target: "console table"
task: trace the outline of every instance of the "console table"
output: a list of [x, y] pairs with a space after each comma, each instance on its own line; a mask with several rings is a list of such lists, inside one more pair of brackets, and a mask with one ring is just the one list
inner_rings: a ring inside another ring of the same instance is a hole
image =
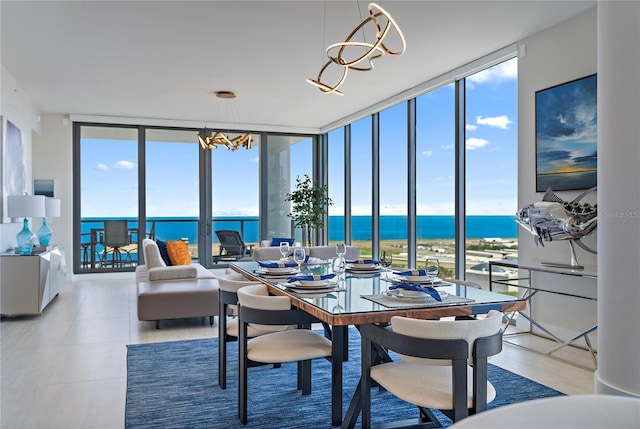
[[[581, 293], [583, 291], [571, 292], [563, 291], [538, 284], [532, 280], [532, 273], [537, 272], [563, 276], [570, 276], [574, 278], [591, 279], [597, 280], [597, 269], [592, 266], [586, 266], [582, 270], [544, 266], [533, 261], [529, 262], [513, 260], [498, 260], [489, 262], [489, 288], [493, 291], [493, 285], [498, 284], [516, 287], [522, 290], [522, 298], [527, 300], [527, 308], [532, 310], [531, 298], [540, 293], [546, 293], [592, 301], [596, 301], [597, 297], [593, 294]], [[597, 360], [596, 353], [588, 336], [597, 330], [597, 324], [592, 325], [568, 339], [561, 339], [533, 317], [531, 313], [517, 312], [534, 326], [541, 330], [559, 344], [545, 352], [549, 355], [583, 338], [591, 355], [594, 366], [597, 368]], [[492, 275], [492, 266], [499, 266], [518, 270], [519, 273], [523, 271], [527, 273], [525, 277], [520, 277], [513, 279], [494, 279]], [[509, 317], [513, 318], [515, 312]], [[531, 334], [531, 329], [527, 332]]]
[[1, 305], [0, 314], [4, 316], [40, 315], [45, 308], [59, 293], [66, 281], [66, 270], [64, 250], [63, 245], [54, 245], [39, 253], [29, 256], [18, 255], [12, 252], [0, 253], [0, 301]]

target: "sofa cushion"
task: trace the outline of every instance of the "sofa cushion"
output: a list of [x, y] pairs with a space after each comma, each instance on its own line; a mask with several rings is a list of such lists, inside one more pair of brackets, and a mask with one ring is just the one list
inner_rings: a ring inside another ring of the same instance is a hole
[[143, 249], [145, 261], [145, 265], [149, 268], [162, 267], [167, 267], [161, 256], [157, 245], [154, 240], [147, 239], [143, 239]]
[[196, 278], [198, 273], [197, 267], [190, 265], [175, 265], [177, 266], [157, 267], [148, 269], [148, 277], [149, 281], [169, 280]]
[[155, 241], [157, 245], [162, 258], [164, 260], [165, 264], [169, 266], [172, 265], [167, 249], [167, 245], [166, 241], [165, 241], [157, 239]]
[[187, 265], [191, 264], [191, 257], [186, 243], [181, 240], [176, 241], [167, 241], [167, 251], [172, 264], [173, 265]]
[[286, 242], [290, 245], [288, 246], [293, 246], [295, 239], [293, 238], [280, 238], [274, 237], [273, 239], [272, 237], [271, 246], [274, 247], [279, 247], [280, 243], [282, 242]]

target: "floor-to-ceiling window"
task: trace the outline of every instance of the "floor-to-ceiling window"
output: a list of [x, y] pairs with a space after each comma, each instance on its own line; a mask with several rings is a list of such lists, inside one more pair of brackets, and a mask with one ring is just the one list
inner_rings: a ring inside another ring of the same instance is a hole
[[417, 131], [416, 146], [416, 231], [417, 248], [416, 266], [421, 269], [425, 266], [427, 258], [437, 258], [440, 264], [443, 276], [450, 277], [455, 271], [455, 229], [454, 225], [455, 207], [455, 99], [454, 84], [449, 84], [417, 97], [416, 127]]
[[[218, 241], [215, 235], [215, 230], [234, 230], [240, 232], [245, 244], [258, 245], [260, 240], [259, 215], [259, 199], [260, 189], [259, 172], [260, 150], [260, 134], [252, 134], [252, 149], [240, 148], [235, 151], [216, 149], [211, 151], [212, 208], [214, 239], [213, 255], [219, 255]], [[234, 138], [237, 134], [229, 134], [229, 138]]]
[[408, 267], [408, 225], [407, 221], [408, 207], [408, 181], [415, 181], [415, 177], [409, 177], [407, 165], [408, 153], [407, 143], [408, 139], [407, 130], [407, 103], [403, 102], [380, 112], [379, 177], [380, 231], [380, 251], [391, 251], [393, 255], [392, 266], [401, 267]]
[[[465, 126], [466, 192], [466, 233], [465, 242], [466, 258], [465, 277], [488, 288], [488, 260], [517, 255], [517, 225], [513, 219], [517, 209], [517, 59], [514, 58], [466, 77], [465, 88], [466, 122]], [[516, 277], [516, 273], [500, 272], [497, 276]]]
[[372, 118], [368, 116], [351, 124], [351, 159], [355, 160], [351, 165], [351, 201], [345, 204], [351, 204], [352, 220], [352, 232], [351, 240], [353, 245], [360, 247], [362, 256], [371, 256], [373, 234], [372, 227], [372, 176]]
[[282, 135], [268, 135], [266, 145], [266, 160], [262, 164], [266, 169], [266, 173], [262, 175], [263, 179], [262, 190], [264, 194], [262, 198], [267, 208], [261, 212], [267, 218], [262, 233], [263, 237], [267, 239], [277, 237], [293, 237], [300, 242], [304, 242], [306, 235], [298, 228], [293, 228], [292, 219], [288, 216], [290, 212], [290, 202], [286, 201], [287, 194], [294, 190], [297, 177], [303, 178], [306, 173], [312, 178], [313, 168], [313, 138], [309, 137]]
[[328, 230], [329, 244], [333, 244], [345, 242], [345, 197], [344, 193], [345, 187], [345, 158], [344, 154], [345, 142], [344, 126], [328, 133], [328, 186], [329, 196], [332, 201], [333, 205], [329, 207], [329, 219]]
[[199, 212], [199, 174], [198, 170], [199, 147], [196, 132], [180, 130], [148, 129], [145, 135], [145, 170], [146, 232], [147, 236], [165, 241], [183, 240], [187, 243], [192, 259], [198, 260], [198, 244], [197, 240]]
[[78, 136], [78, 167], [79, 175], [75, 178], [78, 191], [75, 195], [77, 212], [80, 221], [74, 223], [74, 230], [78, 251], [74, 256], [74, 265], [88, 271], [118, 270], [135, 265], [138, 259], [137, 241], [138, 215], [138, 127], [84, 126]]

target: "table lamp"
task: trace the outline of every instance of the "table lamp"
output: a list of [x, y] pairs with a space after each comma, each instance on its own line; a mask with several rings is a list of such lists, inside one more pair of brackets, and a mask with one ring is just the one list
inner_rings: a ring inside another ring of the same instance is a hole
[[41, 195], [16, 195], [7, 197], [8, 213], [8, 217], [24, 217], [23, 228], [16, 236], [20, 255], [31, 255], [32, 250], [35, 240], [35, 236], [29, 228], [28, 221], [28, 217], [45, 217], [45, 197]]
[[49, 245], [52, 234], [52, 231], [48, 225], [47, 219], [53, 217], [60, 217], [60, 199], [52, 198], [45, 198], [45, 217], [42, 218], [42, 224], [41, 228], [37, 232], [38, 239], [41, 246], [45, 246]]

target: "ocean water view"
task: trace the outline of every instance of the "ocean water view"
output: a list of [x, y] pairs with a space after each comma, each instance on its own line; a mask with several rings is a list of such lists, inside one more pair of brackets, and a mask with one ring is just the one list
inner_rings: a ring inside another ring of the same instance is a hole
[[[500, 216], [467, 216], [466, 224], [467, 230], [467, 238], [471, 239], [494, 238], [517, 238], [517, 224], [514, 216], [498, 215]], [[146, 232], [151, 230], [152, 221], [156, 220], [155, 233], [157, 238], [167, 240], [176, 240], [185, 238], [191, 243], [197, 243], [197, 217], [155, 217], [147, 219]], [[454, 239], [454, 216], [434, 215], [417, 216], [417, 239]], [[212, 231], [227, 229], [243, 231], [245, 243], [259, 243], [259, 217], [215, 217], [213, 224]], [[380, 216], [380, 222], [381, 240], [397, 240], [406, 239], [407, 233], [407, 218], [403, 216]], [[371, 216], [352, 216], [353, 241], [362, 241], [371, 240]], [[128, 219], [130, 228], [138, 228], [137, 218], [82, 218], [81, 228], [82, 233], [88, 235], [93, 228], [102, 228], [104, 219]], [[344, 216], [329, 216], [329, 241], [341, 241], [344, 228]], [[218, 242], [214, 234], [214, 243]]]

